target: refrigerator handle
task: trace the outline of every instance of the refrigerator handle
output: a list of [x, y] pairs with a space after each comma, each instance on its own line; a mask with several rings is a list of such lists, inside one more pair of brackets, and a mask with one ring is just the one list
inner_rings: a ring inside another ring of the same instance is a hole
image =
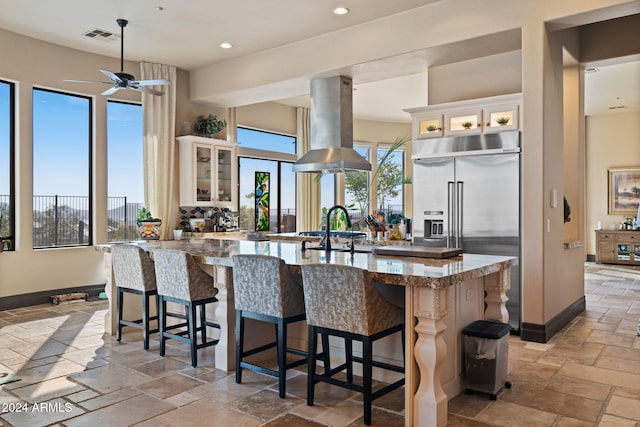
[[464, 182], [458, 181], [457, 184], [457, 222], [456, 247], [461, 249], [463, 242], [463, 194]]
[[452, 217], [455, 213], [454, 198], [454, 181], [450, 181], [446, 184], [448, 185], [447, 200], [447, 210], [448, 208], [447, 217], [447, 232], [446, 247], [451, 247], [452, 242], [453, 238], [453, 230], [452, 228], [453, 224]]

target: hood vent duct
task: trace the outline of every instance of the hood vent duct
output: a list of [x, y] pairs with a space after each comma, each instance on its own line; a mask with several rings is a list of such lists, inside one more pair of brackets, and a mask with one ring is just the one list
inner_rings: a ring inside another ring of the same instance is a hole
[[293, 172], [335, 173], [349, 171], [371, 171], [371, 165], [353, 149], [353, 131], [352, 82], [351, 78], [343, 76], [335, 76], [323, 79], [312, 80], [310, 88], [311, 94], [310, 125], [310, 150], [294, 163]]

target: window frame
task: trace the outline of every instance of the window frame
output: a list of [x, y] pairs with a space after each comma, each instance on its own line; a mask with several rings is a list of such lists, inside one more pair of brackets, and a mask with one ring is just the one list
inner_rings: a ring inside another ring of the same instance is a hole
[[[107, 224], [109, 224], [109, 218], [108, 214], [111, 204], [111, 198], [116, 196], [110, 195], [109, 184], [110, 177], [109, 174], [109, 137], [109, 103], [127, 105], [140, 107], [142, 120], [142, 102], [113, 99], [107, 99], [106, 104], [106, 112], [107, 112], [105, 124], [107, 131], [107, 139], [106, 137], [107, 146], [107, 202], [105, 215], [106, 217]], [[137, 231], [135, 229], [131, 230], [126, 228], [127, 224], [133, 227], [136, 223], [136, 217], [131, 218], [127, 218], [126, 215], [129, 211], [126, 205], [136, 206], [135, 211], [136, 213], [139, 209], [139, 208], [144, 206], [144, 193], [143, 196], [143, 200], [138, 203], [127, 203], [125, 195], [125, 202], [124, 209], [125, 217], [124, 232], [125, 240], [134, 240], [138, 239]], [[121, 241], [116, 239], [110, 239], [108, 230], [107, 233], [107, 242], [110, 243]], [[140, 146], [143, 151], [144, 135], [140, 134]], [[143, 164], [139, 165], [144, 169], [144, 158], [143, 159]], [[129, 231], [132, 231], [131, 236], [129, 235]], [[144, 176], [144, 170], [143, 171], [143, 178]]]
[[10, 241], [10, 248], [2, 250], [15, 251], [16, 246], [15, 227], [16, 222], [15, 191], [15, 159], [16, 115], [16, 83], [8, 80], [0, 79], [0, 83], [8, 85], [9, 93], [9, 115], [8, 119], [9, 125], [9, 139], [8, 143], [9, 153], [9, 193], [8, 197], [9, 203], [8, 212], [10, 220], [8, 228], [9, 236], [2, 236], [3, 240], [0, 243], [4, 245], [4, 241]]
[[[277, 219], [277, 233], [282, 227], [282, 213], [281, 209], [282, 193], [282, 168], [283, 164], [288, 163], [294, 164], [297, 159], [297, 155], [283, 152], [253, 148], [238, 146], [237, 155], [238, 159], [237, 164], [238, 172], [237, 198], [238, 202], [238, 209], [239, 211], [241, 198], [240, 181], [241, 177], [240, 170], [240, 159], [244, 158], [276, 162], [278, 171], [277, 194], [277, 202], [278, 206]], [[278, 136], [293, 138], [297, 150], [297, 136], [278, 132], [264, 130], [247, 126], [242, 126], [238, 125], [237, 129], [245, 129], [257, 132], [265, 133]], [[297, 183], [295, 183], [296, 188], [294, 201], [297, 203]]]
[[[94, 182], [93, 169], [94, 137], [95, 101], [93, 96], [86, 95], [60, 90], [47, 88], [33, 85], [31, 93], [32, 107], [31, 106], [32, 132], [32, 163], [34, 150], [33, 130], [35, 121], [34, 114], [34, 95], [36, 91], [46, 92], [83, 99], [87, 100], [87, 122], [87, 169], [87, 217], [90, 223], [87, 224], [88, 234], [86, 243], [70, 244], [64, 244], [48, 246], [36, 246], [32, 244], [32, 250], [46, 250], [64, 248], [86, 247], [93, 246], [94, 238], [94, 225], [95, 221], [94, 214], [94, 206], [95, 202], [93, 194], [93, 186]], [[36, 195], [32, 194], [32, 210], [33, 208], [33, 199]], [[32, 181], [33, 179], [33, 169], [32, 171]], [[32, 223], [32, 233], [34, 231]]]

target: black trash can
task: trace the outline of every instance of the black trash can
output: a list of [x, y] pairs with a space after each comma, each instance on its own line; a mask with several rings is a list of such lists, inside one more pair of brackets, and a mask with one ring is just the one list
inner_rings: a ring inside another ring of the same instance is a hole
[[508, 341], [511, 328], [509, 324], [494, 321], [478, 320], [467, 326], [463, 331], [463, 339], [465, 356], [466, 386], [467, 392], [478, 391], [490, 394], [491, 400], [496, 400], [498, 393], [505, 387], [510, 389], [511, 383], [507, 381], [508, 359]]

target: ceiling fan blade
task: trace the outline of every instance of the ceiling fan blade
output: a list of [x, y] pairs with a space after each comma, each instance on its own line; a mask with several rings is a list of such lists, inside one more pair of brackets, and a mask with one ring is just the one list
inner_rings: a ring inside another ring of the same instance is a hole
[[101, 95], [109, 95], [114, 93], [123, 88], [119, 86], [114, 86], [104, 91]]
[[66, 82], [70, 82], [89, 83], [104, 84], [113, 85], [113, 82], [92, 81], [86, 80], [80, 80], [67, 79], [63, 80]]
[[113, 83], [118, 83], [118, 84], [123, 82], [123, 80], [114, 73], [110, 71], [100, 69], [100, 72], [107, 76]]
[[138, 80], [130, 81], [129, 84], [135, 86], [142, 86], [163, 85], [170, 85], [170, 81], [163, 79], [158, 79], [154, 80]]
[[164, 92], [156, 90], [146, 87], [140, 87], [130, 86], [130, 89], [136, 90], [142, 92], [153, 95], [160, 96], [164, 95]]

